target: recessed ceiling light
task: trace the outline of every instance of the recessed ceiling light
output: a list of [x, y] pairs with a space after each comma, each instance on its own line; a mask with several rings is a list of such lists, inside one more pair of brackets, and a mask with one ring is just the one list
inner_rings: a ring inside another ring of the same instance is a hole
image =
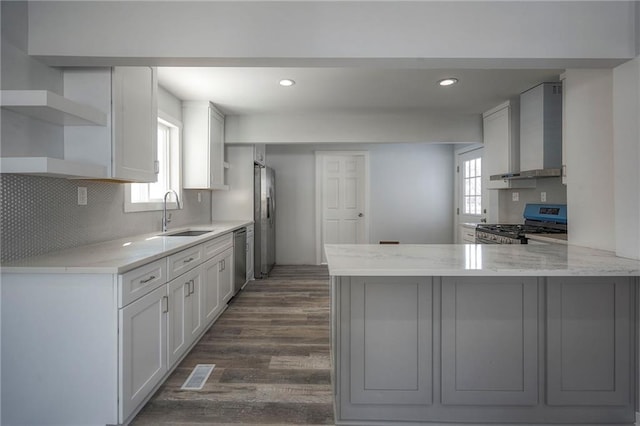
[[446, 78], [438, 81], [438, 84], [441, 86], [449, 86], [457, 83], [458, 82], [458, 78], [454, 78], [450, 77], [452, 78]]
[[295, 83], [295, 81], [290, 79], [282, 79], [284, 80], [280, 80], [279, 84], [282, 86], [287, 87], [293, 86]]

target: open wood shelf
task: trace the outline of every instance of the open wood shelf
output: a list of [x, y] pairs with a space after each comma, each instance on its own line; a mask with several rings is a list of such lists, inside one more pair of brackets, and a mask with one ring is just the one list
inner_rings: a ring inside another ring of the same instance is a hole
[[10, 173], [19, 174], [40, 175], [52, 177], [83, 179], [81, 178], [94, 179], [102, 179], [107, 178], [107, 172], [106, 167], [71, 161], [62, 159], [47, 157], [5, 157], [0, 159], [0, 173]]
[[61, 125], [80, 126], [105, 126], [107, 123], [107, 114], [91, 106], [81, 104], [47, 90], [2, 90], [0, 93], [0, 107], [7, 109], [48, 122]]

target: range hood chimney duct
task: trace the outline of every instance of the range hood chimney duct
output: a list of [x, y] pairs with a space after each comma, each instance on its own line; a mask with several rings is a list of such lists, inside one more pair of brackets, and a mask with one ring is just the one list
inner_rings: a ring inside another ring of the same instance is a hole
[[520, 167], [521, 171], [511, 171], [504, 174], [491, 176], [490, 180], [517, 179], [544, 177], [561, 177], [562, 157], [562, 82], [542, 83], [522, 93], [520, 97]]

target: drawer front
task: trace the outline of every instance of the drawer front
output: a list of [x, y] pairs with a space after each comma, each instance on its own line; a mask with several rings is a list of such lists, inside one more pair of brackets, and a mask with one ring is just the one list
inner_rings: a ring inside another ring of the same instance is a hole
[[164, 258], [135, 269], [118, 276], [118, 306], [121, 308], [157, 288], [168, 281], [167, 275], [166, 262]]
[[200, 264], [203, 260], [203, 246], [202, 244], [174, 254], [167, 258], [168, 279], [171, 280]]
[[467, 243], [475, 243], [475, 229], [471, 229], [466, 227], [460, 227], [461, 236], [462, 242]]
[[475, 232], [473, 231], [465, 231], [463, 235], [463, 240], [466, 241], [471, 242], [475, 242]]
[[221, 236], [206, 242], [203, 244], [204, 248], [204, 256], [206, 260], [214, 256], [228, 248], [233, 246], [233, 233], [228, 233], [228, 234]]

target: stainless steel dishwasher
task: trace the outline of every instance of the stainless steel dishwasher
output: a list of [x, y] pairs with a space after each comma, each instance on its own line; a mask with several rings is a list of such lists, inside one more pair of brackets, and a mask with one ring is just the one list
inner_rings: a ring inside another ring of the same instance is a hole
[[234, 231], [234, 295], [239, 292], [246, 282], [246, 228], [242, 228]]

